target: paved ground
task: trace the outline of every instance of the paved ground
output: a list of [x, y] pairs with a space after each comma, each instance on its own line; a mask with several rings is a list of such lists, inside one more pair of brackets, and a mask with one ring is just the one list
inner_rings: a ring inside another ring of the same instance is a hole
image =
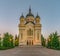
[[60, 56], [60, 51], [53, 50], [45, 48], [40, 46], [41, 47], [37, 46], [29, 46], [31, 47], [27, 46], [29, 47], [25, 46], [23, 47], [17, 47], [12, 49], [6, 50], [0, 50], [0, 56]]

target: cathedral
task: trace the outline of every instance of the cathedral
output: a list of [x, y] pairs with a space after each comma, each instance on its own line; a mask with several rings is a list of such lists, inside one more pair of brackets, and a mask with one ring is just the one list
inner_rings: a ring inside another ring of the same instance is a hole
[[37, 14], [35, 18], [31, 11], [31, 8], [29, 8], [29, 11], [27, 15], [26, 16], [25, 18], [22, 13], [21, 17], [20, 15], [20, 22], [18, 28], [19, 26], [19, 45], [41, 45], [41, 29], [40, 18], [38, 14]]

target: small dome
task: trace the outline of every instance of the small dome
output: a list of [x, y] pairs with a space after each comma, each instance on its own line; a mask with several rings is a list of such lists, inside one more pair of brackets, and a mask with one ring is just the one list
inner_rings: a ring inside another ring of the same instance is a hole
[[26, 16], [26, 17], [30, 16], [34, 16], [33, 17], [35, 16], [31, 13], [28, 13]]
[[26, 16], [26, 17], [30, 16], [34, 16], [33, 17], [35, 16], [31, 13], [31, 8], [29, 8], [29, 12]]
[[20, 18], [24, 18], [23, 13], [22, 14]]
[[36, 18], [40, 18], [40, 16], [38, 14], [38, 12]]

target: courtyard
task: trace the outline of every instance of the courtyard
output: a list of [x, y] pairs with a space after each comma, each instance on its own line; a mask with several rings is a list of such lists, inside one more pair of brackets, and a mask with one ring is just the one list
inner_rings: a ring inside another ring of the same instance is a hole
[[0, 50], [0, 56], [60, 56], [60, 51], [56, 50], [48, 49], [44, 47], [40, 46], [18, 46], [20, 47], [16, 47], [12, 49], [4, 50]]

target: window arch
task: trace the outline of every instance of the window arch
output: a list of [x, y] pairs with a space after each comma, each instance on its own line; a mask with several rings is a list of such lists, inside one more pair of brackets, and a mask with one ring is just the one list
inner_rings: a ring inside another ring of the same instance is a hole
[[37, 40], [39, 40], [39, 30], [37, 33]]
[[21, 39], [23, 39], [23, 34], [21, 32]]
[[27, 30], [27, 34], [28, 36], [32, 36], [33, 35], [33, 31], [34, 30], [31, 29]]

